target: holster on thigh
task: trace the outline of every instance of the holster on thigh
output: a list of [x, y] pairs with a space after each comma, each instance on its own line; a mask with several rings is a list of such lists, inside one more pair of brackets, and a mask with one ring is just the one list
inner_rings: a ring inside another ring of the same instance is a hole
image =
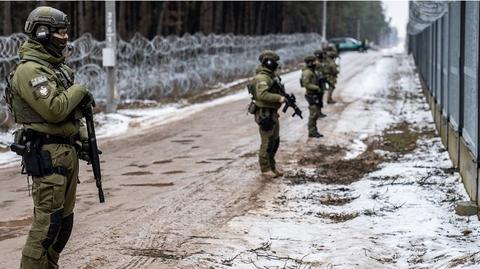
[[267, 132], [272, 130], [274, 129], [274, 125], [275, 123], [273, 117], [273, 113], [272, 109], [264, 108], [259, 108], [255, 118], [255, 120], [262, 130]]

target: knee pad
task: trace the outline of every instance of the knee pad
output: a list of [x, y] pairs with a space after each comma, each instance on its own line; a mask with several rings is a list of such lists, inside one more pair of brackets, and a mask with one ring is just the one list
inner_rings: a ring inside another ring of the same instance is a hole
[[68, 217], [63, 218], [61, 228], [58, 234], [57, 239], [55, 243], [52, 247], [57, 253], [61, 253], [66, 245], [68, 241], [72, 231], [73, 225], [73, 219], [74, 214], [73, 213], [67, 216]]
[[63, 208], [61, 209], [56, 211], [50, 215], [50, 224], [47, 233], [46, 237], [41, 243], [43, 247], [47, 250], [53, 243], [58, 234], [62, 224], [63, 212]]

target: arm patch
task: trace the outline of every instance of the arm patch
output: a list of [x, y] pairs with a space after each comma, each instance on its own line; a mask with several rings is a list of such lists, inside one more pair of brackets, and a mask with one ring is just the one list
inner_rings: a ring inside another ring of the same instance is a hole
[[30, 82], [32, 87], [35, 87], [44, 83], [48, 82], [48, 80], [46, 76], [45, 75], [42, 75], [38, 76], [32, 79], [31, 80]]

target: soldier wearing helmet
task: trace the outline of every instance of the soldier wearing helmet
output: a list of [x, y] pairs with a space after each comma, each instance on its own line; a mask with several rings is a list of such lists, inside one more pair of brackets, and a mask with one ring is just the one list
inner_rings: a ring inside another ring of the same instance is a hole
[[73, 211], [75, 200], [79, 166], [78, 156], [83, 154], [73, 146], [79, 141], [86, 139], [86, 131], [81, 121], [82, 116], [81, 107], [93, 105], [94, 99], [85, 86], [74, 83], [74, 74], [72, 69], [66, 65], [63, 53], [67, 43], [69, 22], [66, 14], [54, 8], [42, 6], [33, 10], [28, 17], [24, 29], [29, 38], [20, 48], [20, 62], [9, 77], [10, 83], [7, 100], [17, 123], [23, 126], [15, 133], [15, 141], [11, 148], [29, 148], [25, 152], [15, 151], [22, 156], [24, 169], [33, 179], [33, 190], [34, 212], [32, 225], [22, 252], [21, 268], [58, 268], [58, 259], [70, 236], [73, 224]]
[[318, 132], [317, 125], [317, 121], [319, 117], [324, 117], [326, 116], [320, 112], [323, 106], [323, 101], [322, 101], [324, 90], [322, 82], [322, 76], [316, 69], [317, 60], [315, 56], [309, 55], [304, 58], [305, 66], [302, 70], [301, 81], [300, 79], [301, 86], [306, 89], [306, 93], [305, 97], [309, 105], [308, 134], [308, 137], [319, 138], [324, 136]]
[[335, 46], [330, 43], [324, 50], [324, 64], [322, 68], [324, 71], [325, 76], [328, 82], [327, 101], [328, 104], [333, 104], [337, 102], [333, 100], [333, 92], [335, 89], [336, 84], [339, 71], [338, 66], [335, 61], [335, 59], [338, 55], [337, 50]]
[[278, 62], [281, 58], [274, 51], [268, 50], [264, 50], [260, 55], [258, 59], [260, 62], [256, 69], [256, 75], [251, 86], [253, 98], [255, 102], [255, 108], [254, 113], [256, 122], [259, 126], [259, 130], [261, 139], [261, 144], [259, 152], [259, 163], [261, 171], [263, 177], [268, 178], [272, 178], [284, 175], [275, 163], [275, 155], [278, 149], [280, 140], [279, 135], [279, 116], [277, 111], [285, 100], [279, 93], [278, 89], [274, 87], [274, 79], [277, 79], [275, 72], [278, 66]]

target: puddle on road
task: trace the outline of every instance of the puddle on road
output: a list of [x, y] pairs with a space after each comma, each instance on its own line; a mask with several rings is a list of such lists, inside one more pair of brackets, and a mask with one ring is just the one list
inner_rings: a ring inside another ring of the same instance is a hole
[[164, 172], [161, 174], [176, 174], [185, 173], [185, 171], [179, 170], [175, 170], [171, 171]]
[[189, 144], [195, 142], [195, 140], [189, 139], [185, 139], [183, 140], [171, 140], [172, 143]]
[[166, 183], [143, 183], [125, 184], [120, 184], [120, 186], [135, 187], [162, 187], [173, 186], [174, 184], [173, 182], [170, 182]]
[[20, 236], [24, 234], [23, 230], [25, 229], [23, 228], [30, 226], [32, 222], [32, 217], [28, 217], [24, 219], [13, 220], [7, 221], [0, 221], [0, 241], [1, 241], [13, 238]]
[[210, 158], [206, 160], [213, 161], [231, 161], [235, 159], [232, 158]]
[[6, 221], [0, 221], [0, 228], [5, 228], [22, 227], [27, 226], [31, 224], [32, 223], [32, 219], [33, 218], [29, 217], [28, 218], [16, 220]]
[[154, 173], [147, 171], [136, 171], [132, 172], [127, 172], [120, 175], [129, 176], [133, 176], [150, 175]]
[[0, 208], [4, 208], [10, 205], [16, 201], [10, 200], [4, 200], [6, 201], [2, 201], [0, 204]]
[[170, 163], [174, 161], [170, 159], [169, 159], [164, 160], [154, 161], [153, 164], [161, 164]]

